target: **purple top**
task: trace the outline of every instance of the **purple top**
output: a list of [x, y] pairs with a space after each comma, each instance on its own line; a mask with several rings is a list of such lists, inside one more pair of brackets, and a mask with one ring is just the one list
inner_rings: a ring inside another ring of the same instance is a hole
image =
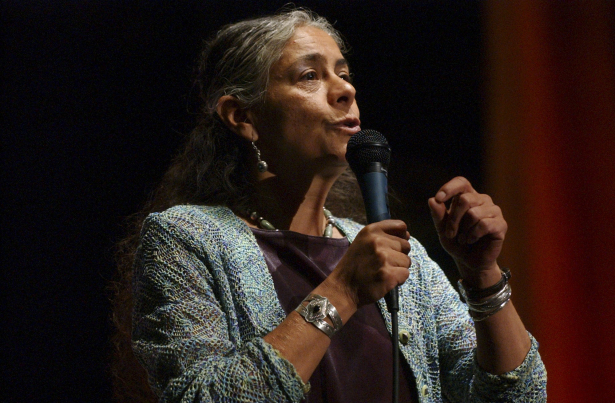
[[[353, 315], [339, 332], [332, 338], [330, 346], [310, 379], [311, 389], [305, 401], [338, 403], [347, 402], [377, 402], [390, 401], [392, 393], [392, 365], [391, 340], [378, 307], [374, 303], [362, 307]], [[287, 315], [294, 310], [305, 297], [329, 275], [336, 266], [349, 247], [347, 238], [336, 239], [304, 235], [291, 231], [276, 231], [252, 229], [274, 281], [275, 288], [282, 307]], [[417, 394], [413, 375], [405, 360], [401, 359], [400, 374], [399, 402], [418, 402]]]

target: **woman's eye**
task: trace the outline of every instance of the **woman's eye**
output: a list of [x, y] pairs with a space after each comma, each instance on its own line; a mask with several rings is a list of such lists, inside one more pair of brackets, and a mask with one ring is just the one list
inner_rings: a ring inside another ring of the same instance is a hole
[[353, 82], [353, 73], [343, 73], [339, 75], [339, 76], [346, 81], [352, 84]]
[[303, 80], [315, 80], [317, 79], [317, 75], [316, 72], [307, 72], [300, 78]]

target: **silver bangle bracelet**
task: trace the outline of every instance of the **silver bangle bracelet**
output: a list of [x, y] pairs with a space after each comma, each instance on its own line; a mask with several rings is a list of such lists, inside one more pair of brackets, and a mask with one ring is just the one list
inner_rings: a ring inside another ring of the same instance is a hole
[[[327, 298], [316, 294], [309, 294], [295, 310], [297, 312], [309, 323], [315, 326], [329, 337], [331, 337], [342, 328], [343, 323], [335, 307], [329, 302]], [[333, 325], [332, 326], [324, 320], [328, 315]], [[307, 301], [307, 305], [303, 304]]]
[[469, 310], [470, 315], [475, 322], [484, 320], [501, 310], [510, 300], [511, 296], [511, 288], [509, 283], [505, 282], [503, 288], [490, 297], [480, 301], [472, 300], [468, 298], [465, 288], [462, 286], [459, 287], [461, 295], [465, 300]]
[[506, 300], [501, 304], [495, 308], [488, 312], [478, 313], [473, 312], [475, 311], [470, 311], [470, 315], [473, 319], [475, 322], [482, 321], [488, 318], [502, 309], [510, 300], [510, 298]]
[[509, 299], [511, 294], [511, 289], [509, 285], [506, 285], [504, 289], [499, 292], [491, 297], [483, 301], [479, 302], [475, 302], [468, 300], [467, 304], [470, 310], [477, 312], [488, 312], [496, 308]]

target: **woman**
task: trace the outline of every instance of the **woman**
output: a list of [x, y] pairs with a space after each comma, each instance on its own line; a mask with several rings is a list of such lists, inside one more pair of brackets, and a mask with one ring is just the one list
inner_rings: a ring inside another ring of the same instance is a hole
[[201, 121], [167, 173], [143, 221], [134, 267], [132, 303], [118, 298], [119, 307], [133, 303], [132, 347], [147, 372], [151, 386], [162, 401], [388, 401], [390, 394], [390, 342], [386, 336], [390, 318], [380, 299], [393, 287], [400, 284], [400, 319], [402, 360], [401, 401], [546, 401], [546, 374], [537, 351], [537, 343], [528, 335], [510, 300], [510, 287], [496, 262], [507, 227], [499, 208], [485, 195], [478, 194], [463, 177], [444, 184], [429, 204], [442, 244], [458, 264], [469, 306], [464, 305], [437, 265], [429, 259], [421, 245], [409, 235], [404, 222], [389, 220], [363, 227], [352, 220], [335, 218], [324, 208], [325, 203], [340, 217], [356, 202], [347, 196], [352, 184], [344, 155], [349, 138], [360, 130], [359, 112], [341, 37], [325, 20], [301, 9], [272, 16], [225, 26], [202, 52], [199, 74], [203, 105]]

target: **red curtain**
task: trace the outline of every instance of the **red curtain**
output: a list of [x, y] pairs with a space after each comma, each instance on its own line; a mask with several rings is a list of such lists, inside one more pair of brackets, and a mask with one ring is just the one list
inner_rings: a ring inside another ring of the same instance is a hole
[[490, 192], [502, 207], [510, 227], [502, 262], [513, 270], [513, 299], [529, 329], [540, 341], [540, 352], [547, 367], [549, 402], [615, 402], [615, 7], [615, 2], [604, 0], [566, 2], [526, 0], [513, 2], [486, 2], [485, 9], [487, 64], [487, 155]]

